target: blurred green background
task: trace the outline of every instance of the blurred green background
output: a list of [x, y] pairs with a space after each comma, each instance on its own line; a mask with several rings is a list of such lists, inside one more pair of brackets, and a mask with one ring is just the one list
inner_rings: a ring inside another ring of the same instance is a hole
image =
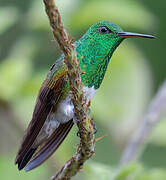
[[[137, 128], [141, 122], [141, 118], [146, 111], [149, 103], [160, 85], [165, 78], [166, 74], [165, 47], [166, 36], [165, 31], [166, 27], [165, 18], [165, 13], [166, 1], [160, 0], [124, 0], [57, 0], [56, 3], [60, 10], [65, 26], [72, 36], [77, 40], [88, 28], [92, 24], [100, 20], [109, 20], [119, 25], [126, 31], [145, 33], [155, 35], [159, 38], [155, 40], [141, 39], [132, 39], [124, 41], [116, 51], [113, 56], [102, 85], [92, 103], [92, 117], [94, 117], [98, 130], [96, 137], [104, 136], [104, 138], [96, 143], [96, 154], [91, 160], [87, 162], [84, 169], [74, 178], [75, 180], [82, 179], [94, 180], [99, 179], [103, 180], [110, 179], [157, 180], [166, 180], [166, 120], [163, 120], [154, 130], [145, 147], [139, 162], [135, 162], [126, 166], [123, 169], [119, 168], [119, 161], [130, 136]], [[23, 171], [19, 172], [14, 164], [14, 159], [22, 137], [26, 127], [31, 118], [36, 97], [40, 86], [50, 67], [60, 54], [59, 48], [52, 35], [42, 0], [31, 0], [27, 1], [23, 0], [0, 0], [0, 144], [0, 178], [5, 180], [14, 179], [18, 179], [45, 180], [54, 175], [57, 171], [71, 156], [76, 150], [79, 139], [76, 135], [78, 129], [75, 127], [62, 145], [52, 157], [40, 167], [32, 171], [27, 173]]]

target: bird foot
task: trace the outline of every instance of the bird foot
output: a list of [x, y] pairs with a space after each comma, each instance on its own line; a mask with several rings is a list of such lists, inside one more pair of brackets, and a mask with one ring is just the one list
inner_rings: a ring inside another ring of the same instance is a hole
[[97, 127], [95, 123], [93, 123], [94, 134], [96, 134], [98, 130], [97, 131]]

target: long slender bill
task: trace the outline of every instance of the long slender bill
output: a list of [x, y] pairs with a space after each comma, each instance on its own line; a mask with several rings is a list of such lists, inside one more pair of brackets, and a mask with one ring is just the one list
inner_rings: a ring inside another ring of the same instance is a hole
[[117, 33], [120, 37], [125, 38], [133, 38], [137, 37], [148, 38], [152, 38], [150, 39], [155, 38], [155, 36], [144, 34], [135, 33], [127, 32], [119, 32]]

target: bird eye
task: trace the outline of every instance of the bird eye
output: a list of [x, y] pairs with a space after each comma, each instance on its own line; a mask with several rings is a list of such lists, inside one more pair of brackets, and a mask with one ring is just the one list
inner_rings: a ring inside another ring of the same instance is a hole
[[99, 29], [99, 32], [102, 34], [106, 34], [111, 33], [111, 30], [109, 29], [105, 26], [101, 26]]

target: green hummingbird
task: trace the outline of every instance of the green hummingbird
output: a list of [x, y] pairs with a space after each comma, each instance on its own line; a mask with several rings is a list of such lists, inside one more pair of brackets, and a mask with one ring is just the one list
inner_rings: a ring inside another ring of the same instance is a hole
[[[74, 107], [72, 103], [71, 98], [72, 94], [69, 88], [69, 83], [67, 75], [67, 68], [64, 62], [64, 55], [62, 55], [52, 66], [49, 71], [46, 78], [43, 83], [41, 87], [37, 98], [36, 103], [32, 117], [32, 119], [23, 138], [21, 145], [19, 149], [15, 160], [15, 164], [18, 164], [18, 169], [20, 170], [24, 168], [27, 171], [31, 170], [35, 168], [41, 164], [53, 154], [57, 149], [63, 141], [71, 129], [73, 125], [77, 121], [74, 115]], [[136, 33], [124, 32], [119, 26], [108, 21], [100, 21], [90, 27], [88, 31], [77, 41], [74, 43], [77, 54], [79, 61], [80, 68], [82, 72], [81, 77], [86, 98], [87, 98], [87, 103], [93, 98], [101, 84], [103, 80], [108, 64], [113, 53], [123, 40], [127, 38], [141, 37], [146, 38], [155, 38], [151, 35], [140, 34]]]

